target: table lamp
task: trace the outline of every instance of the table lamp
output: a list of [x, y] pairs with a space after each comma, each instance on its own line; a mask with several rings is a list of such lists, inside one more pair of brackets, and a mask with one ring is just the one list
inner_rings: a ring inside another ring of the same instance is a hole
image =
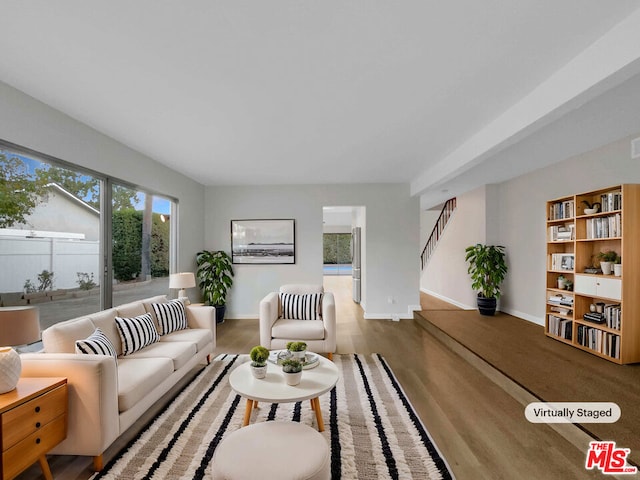
[[186, 293], [186, 289], [195, 287], [196, 285], [194, 273], [190, 272], [185, 272], [181, 273], [170, 274], [169, 289], [180, 289], [178, 293], [178, 298], [184, 299], [187, 301], [184, 303], [188, 303], [188, 298]]
[[13, 390], [16, 386], [21, 373], [21, 363], [19, 354], [11, 347], [29, 344], [39, 340], [40, 336], [39, 313], [37, 307], [29, 306], [13, 306], [11, 307], [0, 307], [0, 394]]

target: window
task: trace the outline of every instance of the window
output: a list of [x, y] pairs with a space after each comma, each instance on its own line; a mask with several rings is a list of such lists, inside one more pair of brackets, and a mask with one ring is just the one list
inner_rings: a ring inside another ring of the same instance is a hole
[[[41, 328], [45, 329], [56, 322], [95, 312], [105, 308], [148, 296], [169, 293], [168, 278], [171, 262], [171, 228], [170, 215], [176, 204], [169, 199], [118, 183], [105, 176], [80, 170], [56, 160], [10, 148], [3, 148], [0, 143], [0, 271], [15, 273], [0, 276], [0, 304], [4, 306], [34, 304], [39, 306]], [[112, 256], [101, 254], [108, 248], [105, 244], [112, 244]], [[111, 199], [108, 205], [101, 205], [101, 199]], [[111, 222], [103, 222], [106, 215], [111, 216]], [[103, 278], [110, 278], [109, 286], [104, 284]], [[105, 188], [109, 189], [110, 195], [105, 195]]]
[[352, 260], [351, 255], [351, 233], [323, 233], [323, 253], [324, 275], [351, 275], [352, 272], [351, 267]]

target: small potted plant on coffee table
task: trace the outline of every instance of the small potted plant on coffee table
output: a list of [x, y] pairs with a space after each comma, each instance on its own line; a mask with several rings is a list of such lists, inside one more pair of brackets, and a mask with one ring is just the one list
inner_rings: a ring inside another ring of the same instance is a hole
[[253, 347], [250, 352], [251, 364], [251, 369], [252, 373], [255, 378], [260, 379], [265, 378], [267, 370], [267, 365], [266, 363], [269, 357], [269, 350], [262, 346], [258, 345]]
[[282, 366], [285, 379], [288, 385], [294, 386], [300, 383], [301, 379], [302, 371], [303, 367], [301, 361], [291, 358], [293, 359], [287, 359], [282, 362]]
[[294, 358], [302, 362], [304, 362], [306, 354], [307, 344], [302, 341], [291, 341], [293, 342], [288, 342], [286, 346], [287, 350], [291, 352]]

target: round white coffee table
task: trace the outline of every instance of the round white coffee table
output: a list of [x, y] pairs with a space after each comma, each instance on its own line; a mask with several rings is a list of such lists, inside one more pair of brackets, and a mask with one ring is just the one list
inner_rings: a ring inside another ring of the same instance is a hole
[[249, 424], [252, 411], [260, 402], [275, 403], [286, 403], [311, 400], [311, 407], [315, 412], [319, 432], [325, 431], [320, 404], [318, 397], [328, 391], [335, 386], [339, 378], [338, 370], [335, 363], [319, 355], [319, 365], [313, 368], [304, 370], [299, 384], [294, 386], [287, 385], [282, 371], [282, 367], [269, 362], [266, 377], [262, 379], [255, 379], [250, 369], [250, 361], [239, 366], [231, 373], [229, 380], [231, 388], [238, 394], [247, 399], [243, 427]]

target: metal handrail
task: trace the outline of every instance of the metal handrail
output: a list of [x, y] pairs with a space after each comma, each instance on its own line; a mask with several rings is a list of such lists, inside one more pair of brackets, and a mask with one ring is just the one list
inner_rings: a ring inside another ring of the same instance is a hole
[[446, 201], [431, 233], [421, 254], [421, 269], [424, 269], [434, 251], [443, 232], [449, 220], [456, 208], [456, 198], [455, 197]]

